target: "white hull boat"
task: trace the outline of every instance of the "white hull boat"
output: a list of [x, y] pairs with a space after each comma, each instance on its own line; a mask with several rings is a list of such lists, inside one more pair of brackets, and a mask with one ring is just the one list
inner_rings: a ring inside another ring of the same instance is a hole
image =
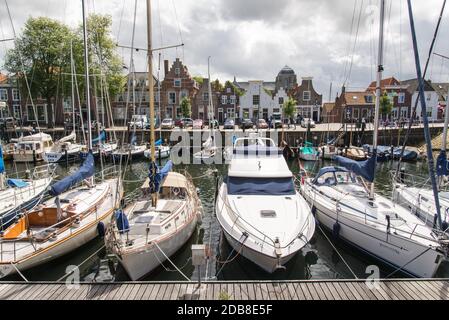
[[[169, 146], [161, 145], [155, 147], [155, 155], [156, 159], [162, 159], [170, 157], [170, 148]], [[144, 156], [149, 159], [151, 158], [151, 151], [152, 150], [148, 149], [144, 152]]]
[[[123, 217], [116, 218], [117, 224], [111, 225], [105, 239], [107, 247], [115, 253], [129, 276], [133, 280], [141, 279], [159, 266], [182, 247], [191, 237], [196, 228], [197, 222], [201, 215], [202, 208], [193, 183], [182, 174], [170, 171], [161, 185], [160, 198], [154, 208], [152, 204], [151, 197], [148, 193], [149, 183], [148, 179], [142, 187], [142, 198], [125, 209]], [[124, 229], [120, 222], [126, 216], [128, 226]]]
[[15, 145], [15, 149], [13, 154], [13, 158], [15, 162], [38, 162], [43, 160], [44, 153], [50, 151], [53, 146], [53, 142], [51, 136], [47, 134], [43, 133], [38, 133], [36, 134], [19, 138], [17, 143]]
[[338, 152], [338, 148], [333, 145], [324, 145], [320, 147], [321, 153], [321, 158], [327, 160], [332, 160], [333, 158], [334, 157], [339, 154]]
[[22, 271], [41, 265], [69, 253], [92, 240], [103, 232], [110, 222], [114, 210], [122, 195], [118, 179], [115, 178], [99, 183], [92, 187], [81, 187], [59, 194], [59, 200], [62, 204], [59, 210], [56, 197], [46, 201], [35, 210], [28, 213], [7, 229], [0, 240], [1, 247], [0, 278]]
[[144, 156], [145, 151], [147, 151], [147, 146], [146, 144], [144, 145], [134, 145], [128, 146], [124, 148], [118, 149], [112, 152], [113, 157], [117, 159], [121, 157], [131, 157], [132, 159], [136, 159]]
[[[306, 245], [313, 235], [315, 228], [315, 221], [307, 203], [295, 188], [292, 174], [287, 165], [281, 151], [274, 145], [274, 141], [264, 138], [264, 146], [251, 144], [252, 138], [240, 138], [235, 141], [233, 155], [229, 169], [227, 181], [223, 182], [219, 190], [216, 205], [217, 218], [226, 238], [234, 250], [253, 262], [266, 272], [271, 273], [278, 269], [283, 269], [285, 264], [300, 250]], [[244, 147], [239, 146], [242, 141]]]
[[447, 248], [444, 241], [439, 241], [439, 236], [408, 210], [380, 195], [376, 195], [375, 199], [371, 200], [363, 183], [358, 183], [354, 174], [341, 167], [328, 167], [322, 169], [316, 178], [306, 180], [302, 188], [302, 193], [312, 207], [319, 222], [343, 240], [390, 266], [398, 269], [402, 272], [415, 277], [429, 278], [434, 276], [440, 264], [445, 258]]

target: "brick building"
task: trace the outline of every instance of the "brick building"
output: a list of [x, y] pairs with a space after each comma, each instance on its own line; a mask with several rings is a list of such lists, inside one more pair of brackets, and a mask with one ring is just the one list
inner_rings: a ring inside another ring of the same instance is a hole
[[240, 96], [243, 92], [242, 90], [237, 88], [234, 84], [227, 80], [222, 91], [220, 91], [218, 95], [218, 102], [216, 105], [215, 112], [218, 122], [223, 123], [227, 119], [234, 119], [238, 117], [239, 111]]
[[209, 120], [209, 112], [213, 116], [215, 116], [214, 110], [217, 106], [219, 102], [218, 98], [219, 94], [215, 88], [215, 84], [213, 81], [211, 85], [212, 97], [212, 110], [209, 110], [209, 79], [204, 77], [202, 83], [197, 86], [199, 86], [198, 90], [193, 98], [192, 105], [192, 119], [201, 119], [205, 121]]
[[315, 122], [319, 122], [321, 115], [322, 95], [316, 92], [313, 86], [313, 77], [303, 77], [301, 84], [296, 86], [290, 91], [290, 95], [297, 101], [297, 114], [302, 116], [304, 118], [312, 118]]

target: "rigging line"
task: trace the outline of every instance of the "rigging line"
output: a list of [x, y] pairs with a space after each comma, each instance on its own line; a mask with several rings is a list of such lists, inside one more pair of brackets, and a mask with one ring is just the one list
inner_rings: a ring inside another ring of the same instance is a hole
[[[416, 113], [417, 108], [420, 96], [419, 91], [414, 106], [409, 117], [409, 122], [406, 134], [404, 140], [397, 166], [394, 181], [396, 181], [399, 173], [400, 167], [407, 143], [408, 139], [410, 135], [413, 123], [414, 117]], [[442, 6], [434, 33], [434, 34], [429, 50], [428, 55], [423, 73], [421, 78], [425, 79], [427, 71], [434, 47], [435, 45], [443, 15], [446, 3], [446, 0], [444, 0]]]
[[[176, 21], [178, 29], [180, 39], [181, 43], [184, 43], [182, 33], [181, 28], [178, 17], [176, 7], [174, 1], [175, 0], [171, 0], [174, 11]], [[182, 48], [182, 59], [185, 64], [184, 49], [184, 45]]]
[[116, 38], [117, 40], [118, 43], [119, 41], [119, 39], [121, 31], [121, 27], [123, 19], [124, 9], [125, 4], [125, 0], [122, 0], [122, 7], [120, 16], [118, 29]]
[[361, 1], [361, 3], [358, 18], [356, 31], [353, 48], [350, 62], [349, 69], [345, 83], [348, 81], [351, 75], [352, 71], [354, 55], [355, 55], [356, 48], [360, 26], [361, 17], [363, 5], [364, 0]]
[[192, 280], [186, 276], [174, 263], [164, 252], [159, 246], [156, 241], [154, 244], [159, 250], [162, 254], [174, 267], [186, 280], [190, 282]]
[[[348, 41], [346, 50], [344, 51], [346, 52], [345, 57], [349, 57], [350, 53], [351, 41], [353, 30], [353, 28], [355, 16], [357, 1], [359, 0], [354, 0], [353, 11], [352, 15], [351, 24]], [[349, 59], [346, 59], [344, 65], [343, 74], [342, 72], [341, 79], [343, 80], [345, 79], [347, 70], [348, 60]]]

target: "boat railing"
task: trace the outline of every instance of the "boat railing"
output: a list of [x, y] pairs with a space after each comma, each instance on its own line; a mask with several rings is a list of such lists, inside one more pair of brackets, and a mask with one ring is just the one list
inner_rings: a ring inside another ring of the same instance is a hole
[[[386, 231], [390, 229], [394, 229], [398, 232], [394, 232], [397, 236], [401, 236], [399, 233], [403, 234], [403, 237], [411, 238], [414, 237], [429, 241], [437, 242], [441, 245], [448, 246], [443, 242], [438, 240], [448, 240], [447, 235], [443, 233], [439, 230], [432, 228], [431, 230], [438, 238], [423, 235], [417, 232], [417, 228], [420, 226], [428, 227], [425, 223], [419, 224], [415, 223], [411, 231], [406, 231], [408, 230], [398, 228], [391, 224], [381, 222], [377, 220], [371, 219], [369, 221], [369, 225], [374, 225], [380, 228], [385, 228]], [[368, 225], [368, 220], [367, 218], [369, 215], [365, 206], [363, 211], [357, 209], [353, 209], [362, 213], [365, 225]], [[341, 201], [343, 199], [336, 199], [336, 211], [341, 215]], [[345, 211], [345, 215], [353, 216], [360, 219], [360, 214], [350, 213], [352, 212]], [[444, 237], [446, 239], [439, 239], [439, 237]], [[393, 217], [390, 217], [391, 220]]]

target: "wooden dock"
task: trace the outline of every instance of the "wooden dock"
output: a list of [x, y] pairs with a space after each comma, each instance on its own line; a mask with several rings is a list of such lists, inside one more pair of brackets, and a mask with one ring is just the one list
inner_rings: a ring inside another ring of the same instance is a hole
[[81, 283], [76, 287], [71, 287], [64, 282], [0, 282], [0, 300], [7, 300], [164, 300], [449, 300], [449, 279], [427, 279], [423, 280], [395, 279], [393, 280], [379, 280], [377, 288], [371, 288], [362, 280], [320, 280], [298, 281], [218, 281], [202, 283], [200, 288], [196, 282], [131, 282], [109, 283]]

